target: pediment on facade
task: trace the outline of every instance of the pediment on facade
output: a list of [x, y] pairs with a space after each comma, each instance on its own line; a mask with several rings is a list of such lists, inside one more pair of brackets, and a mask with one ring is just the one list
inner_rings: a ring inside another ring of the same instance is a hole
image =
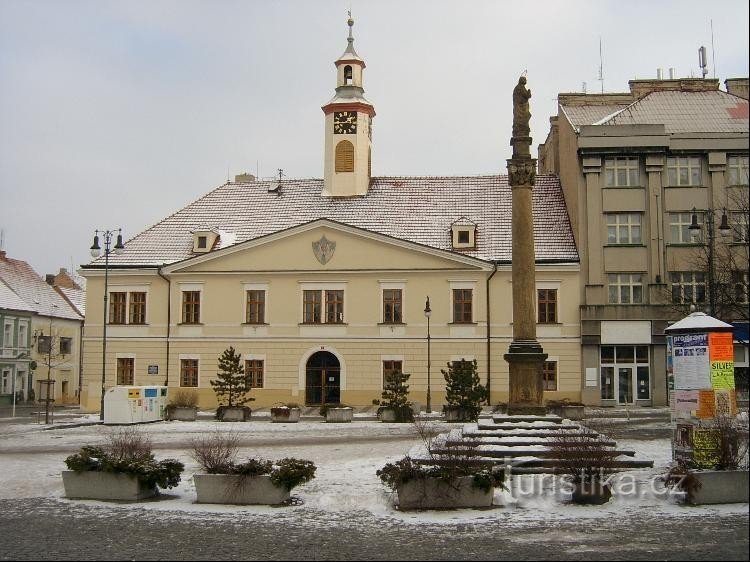
[[462, 269], [488, 269], [492, 267], [489, 263], [471, 257], [410, 242], [326, 219], [320, 219], [315, 221], [170, 265], [164, 269], [165, 273], [199, 272], [284, 271], [344, 271]]

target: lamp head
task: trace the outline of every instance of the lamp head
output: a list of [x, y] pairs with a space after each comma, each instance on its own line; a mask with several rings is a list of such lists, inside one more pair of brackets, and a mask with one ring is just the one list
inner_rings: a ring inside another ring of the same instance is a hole
[[426, 300], [426, 304], [425, 306], [424, 313], [426, 318], [430, 318], [432, 312], [430, 306], [429, 295]]
[[90, 249], [92, 257], [96, 258], [100, 256], [101, 254], [101, 249], [99, 244], [99, 240], [98, 231], [96, 231], [94, 238], [93, 243]]
[[115, 246], [114, 247], [114, 252], [118, 255], [122, 254], [124, 251], [124, 244], [123, 244], [121, 232], [118, 229], [118, 233]]

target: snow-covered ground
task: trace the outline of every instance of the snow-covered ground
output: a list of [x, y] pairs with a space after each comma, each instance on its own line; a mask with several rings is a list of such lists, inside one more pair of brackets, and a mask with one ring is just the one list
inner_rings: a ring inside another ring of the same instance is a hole
[[[159, 499], [131, 504], [114, 504], [119, 509], [146, 509], [167, 512], [173, 517], [203, 516], [212, 513], [278, 514], [278, 508], [262, 506], [233, 506], [197, 504], [191, 475], [198, 471], [198, 466], [190, 456], [190, 439], [197, 434], [216, 430], [237, 432], [241, 440], [240, 459], [251, 456], [275, 459], [290, 456], [312, 460], [318, 468], [315, 480], [293, 490], [292, 495], [303, 500], [304, 504], [290, 508], [301, 515], [326, 513], [335, 516], [366, 512], [376, 517], [396, 519], [406, 523], [441, 523], [502, 521], [504, 525], [523, 524], [533, 521], [578, 518], [593, 519], [626, 516], [644, 511], [669, 517], [748, 513], [748, 504], [688, 507], [678, 504], [664, 492], [658, 477], [666, 471], [671, 459], [669, 439], [639, 440], [618, 440], [618, 447], [636, 450], [636, 459], [652, 459], [655, 467], [621, 473], [613, 478], [615, 497], [605, 506], [578, 506], [566, 504], [559, 480], [547, 475], [513, 476], [509, 485], [511, 492], [497, 490], [494, 509], [414, 512], [400, 512], [393, 508], [391, 495], [374, 473], [383, 466], [423, 447], [411, 424], [385, 424], [375, 421], [357, 421], [352, 423], [334, 424], [304, 420], [296, 424], [275, 424], [264, 421], [241, 423], [222, 423], [210, 421], [153, 423], [137, 426], [152, 439], [156, 459], [175, 457], [186, 464], [182, 480], [177, 488], [163, 491]], [[102, 505], [102, 502], [65, 499], [61, 476], [65, 457], [83, 445], [101, 443], [116, 428], [94, 425], [46, 430], [45, 426], [7, 422], [0, 425], [0, 499], [51, 497], [65, 503]], [[439, 431], [447, 431], [462, 425], [434, 422]], [[96, 416], [84, 416], [73, 421], [94, 421]]]

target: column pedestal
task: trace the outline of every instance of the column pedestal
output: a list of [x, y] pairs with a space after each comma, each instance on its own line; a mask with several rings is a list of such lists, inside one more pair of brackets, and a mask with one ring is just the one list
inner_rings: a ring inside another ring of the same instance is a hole
[[508, 353], [504, 355], [504, 359], [509, 363], [509, 392], [508, 415], [546, 415], [547, 410], [543, 403], [543, 377], [542, 372], [543, 364], [548, 355], [544, 353], [540, 344], [534, 340], [516, 341], [511, 343]]

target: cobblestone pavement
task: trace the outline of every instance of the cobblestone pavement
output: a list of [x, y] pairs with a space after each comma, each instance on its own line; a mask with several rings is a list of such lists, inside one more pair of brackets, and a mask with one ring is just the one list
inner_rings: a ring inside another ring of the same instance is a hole
[[509, 517], [506, 523], [497, 519], [471, 523], [415, 524], [358, 512], [316, 514], [293, 506], [280, 508], [272, 517], [244, 512], [232, 513], [186, 513], [125, 509], [116, 505], [100, 506], [73, 504], [60, 500], [42, 498], [0, 501], [0, 560], [436, 560], [589, 560], [593, 559], [636, 560], [748, 560], [748, 514], [685, 516], [667, 519], [643, 513], [636, 516], [590, 520], [528, 521], [519, 525]]

